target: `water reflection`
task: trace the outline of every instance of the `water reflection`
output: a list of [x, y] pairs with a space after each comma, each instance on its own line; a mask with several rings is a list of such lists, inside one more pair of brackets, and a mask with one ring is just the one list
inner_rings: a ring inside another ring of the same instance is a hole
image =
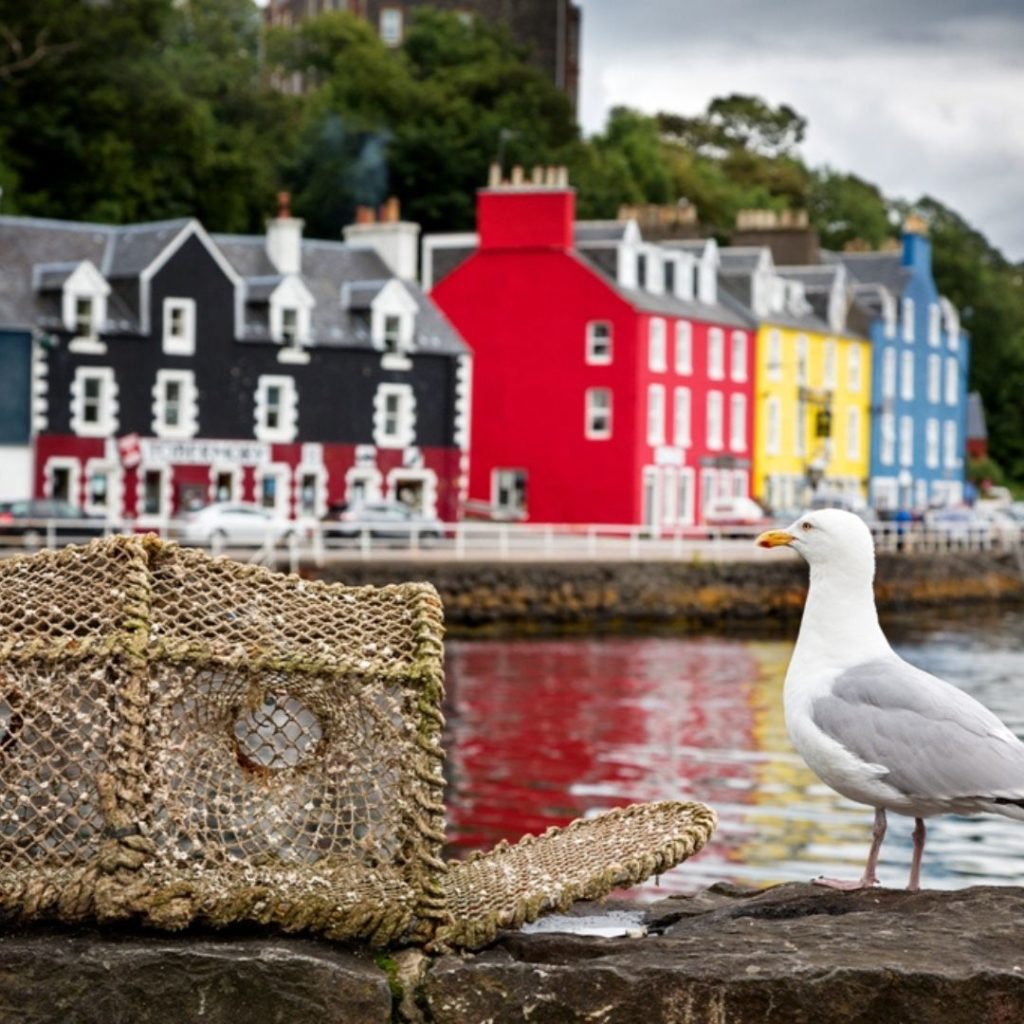
[[[820, 875], [859, 876], [870, 840], [871, 811], [838, 796], [818, 782], [792, 750], [785, 732], [780, 698], [792, 637], [754, 640], [714, 637], [619, 637], [595, 639], [454, 641], [447, 646], [450, 852], [457, 856], [631, 801], [689, 797], [709, 802], [719, 812], [721, 828], [702, 854], [644, 889], [645, 896], [690, 891], [722, 878], [757, 885]], [[958, 684], [988, 705], [1020, 735], [1024, 732], [1024, 610], [991, 613], [960, 622], [918, 616], [885, 623], [897, 649], [912, 662]], [[1024, 882], [1024, 824], [981, 816], [932, 819], [922, 881], [928, 887]], [[909, 871], [912, 821], [892, 815], [879, 871], [884, 885], [904, 885]]]

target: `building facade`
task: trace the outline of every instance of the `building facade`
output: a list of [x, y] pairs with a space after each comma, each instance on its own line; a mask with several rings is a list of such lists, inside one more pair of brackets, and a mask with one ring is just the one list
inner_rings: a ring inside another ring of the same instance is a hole
[[529, 58], [569, 99], [575, 111], [578, 99], [581, 11], [572, 0], [270, 0], [266, 10], [267, 22], [272, 25], [292, 26], [307, 18], [329, 11], [345, 11], [367, 20], [388, 46], [399, 46], [417, 7], [431, 7], [467, 15], [477, 15], [489, 21], [507, 25], [515, 41], [527, 49]]
[[0, 217], [0, 257], [6, 315], [33, 333], [34, 495], [67, 499], [93, 516], [156, 523], [210, 501], [255, 501], [283, 516], [318, 518], [334, 503], [397, 497], [427, 513], [456, 517], [467, 464], [466, 409], [470, 362], [465, 345], [414, 282], [415, 238], [404, 276], [380, 256], [406, 224], [366, 224], [359, 245], [302, 240], [302, 224], [284, 209], [269, 222], [266, 236], [210, 236], [194, 219], [123, 227]]
[[930, 505], [957, 504], [964, 500], [965, 447], [969, 342], [953, 303], [938, 294], [931, 267], [931, 244], [921, 223], [911, 219], [904, 230], [899, 252], [829, 254], [829, 260], [843, 264], [851, 274], [858, 303], [868, 311], [873, 352], [872, 377], [873, 404], [870, 483], [871, 502], [880, 509], [922, 510]]
[[768, 246], [728, 247], [721, 251], [720, 283], [724, 292], [743, 305], [758, 322], [756, 344], [753, 496], [775, 512], [804, 508], [814, 493], [843, 498], [855, 506], [867, 500], [871, 404], [871, 347], [868, 338], [852, 329], [851, 304], [846, 271], [840, 266], [777, 267]]
[[750, 495], [753, 334], [746, 318], [718, 303], [715, 242], [660, 244], [645, 243], [635, 222], [574, 222], [575, 195], [562, 176], [537, 170], [531, 180], [496, 181], [478, 193], [478, 234], [426, 238], [424, 245], [425, 286], [474, 351], [470, 498], [501, 514], [524, 516], [535, 522], [645, 524], [656, 530], [702, 523], [705, 504], [719, 497]]

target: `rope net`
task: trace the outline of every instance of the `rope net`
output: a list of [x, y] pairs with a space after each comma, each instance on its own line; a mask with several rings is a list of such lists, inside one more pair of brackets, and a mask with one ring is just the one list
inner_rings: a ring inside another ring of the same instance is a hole
[[444, 836], [442, 722], [442, 607], [435, 590], [427, 584], [353, 588], [307, 581], [166, 544], [150, 536], [117, 538], [0, 562], [0, 908], [25, 918], [134, 919], [164, 927], [253, 921], [340, 939], [474, 946], [490, 940], [498, 929], [665, 870], [700, 848], [714, 827], [713, 813], [697, 804], [636, 805], [450, 866], [441, 859]]

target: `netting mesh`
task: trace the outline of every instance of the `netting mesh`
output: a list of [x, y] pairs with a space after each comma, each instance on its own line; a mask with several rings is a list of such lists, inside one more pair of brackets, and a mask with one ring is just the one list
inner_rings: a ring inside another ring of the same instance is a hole
[[497, 928], [667, 869], [702, 846], [714, 824], [710, 810], [693, 804], [644, 805], [571, 826], [461, 864], [445, 865], [441, 767], [442, 609], [435, 591], [426, 583], [358, 589], [305, 581], [141, 537], [122, 537], [0, 562], [0, 907], [17, 914], [68, 919], [134, 917], [160, 926], [256, 921], [343, 938], [467, 945], [488, 941]]

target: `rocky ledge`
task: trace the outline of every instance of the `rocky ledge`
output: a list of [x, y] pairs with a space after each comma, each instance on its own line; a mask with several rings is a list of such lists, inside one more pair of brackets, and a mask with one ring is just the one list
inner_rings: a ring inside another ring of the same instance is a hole
[[[514, 1022], [641, 1024], [933, 1024], [1008, 1024], [1024, 1020], [1024, 889], [991, 887], [915, 894], [886, 890], [846, 894], [796, 884], [758, 891], [720, 885], [692, 897], [673, 897], [643, 908], [644, 937], [608, 938], [546, 932], [504, 934], [491, 947], [472, 956], [429, 958], [408, 950], [396, 956], [347, 951], [320, 941], [244, 935], [161, 936], [103, 930], [7, 929], [0, 937], [0, 1019], [34, 1022], [267, 1022], [471, 1024]], [[573, 914], [607, 913], [610, 907], [580, 904]]]

